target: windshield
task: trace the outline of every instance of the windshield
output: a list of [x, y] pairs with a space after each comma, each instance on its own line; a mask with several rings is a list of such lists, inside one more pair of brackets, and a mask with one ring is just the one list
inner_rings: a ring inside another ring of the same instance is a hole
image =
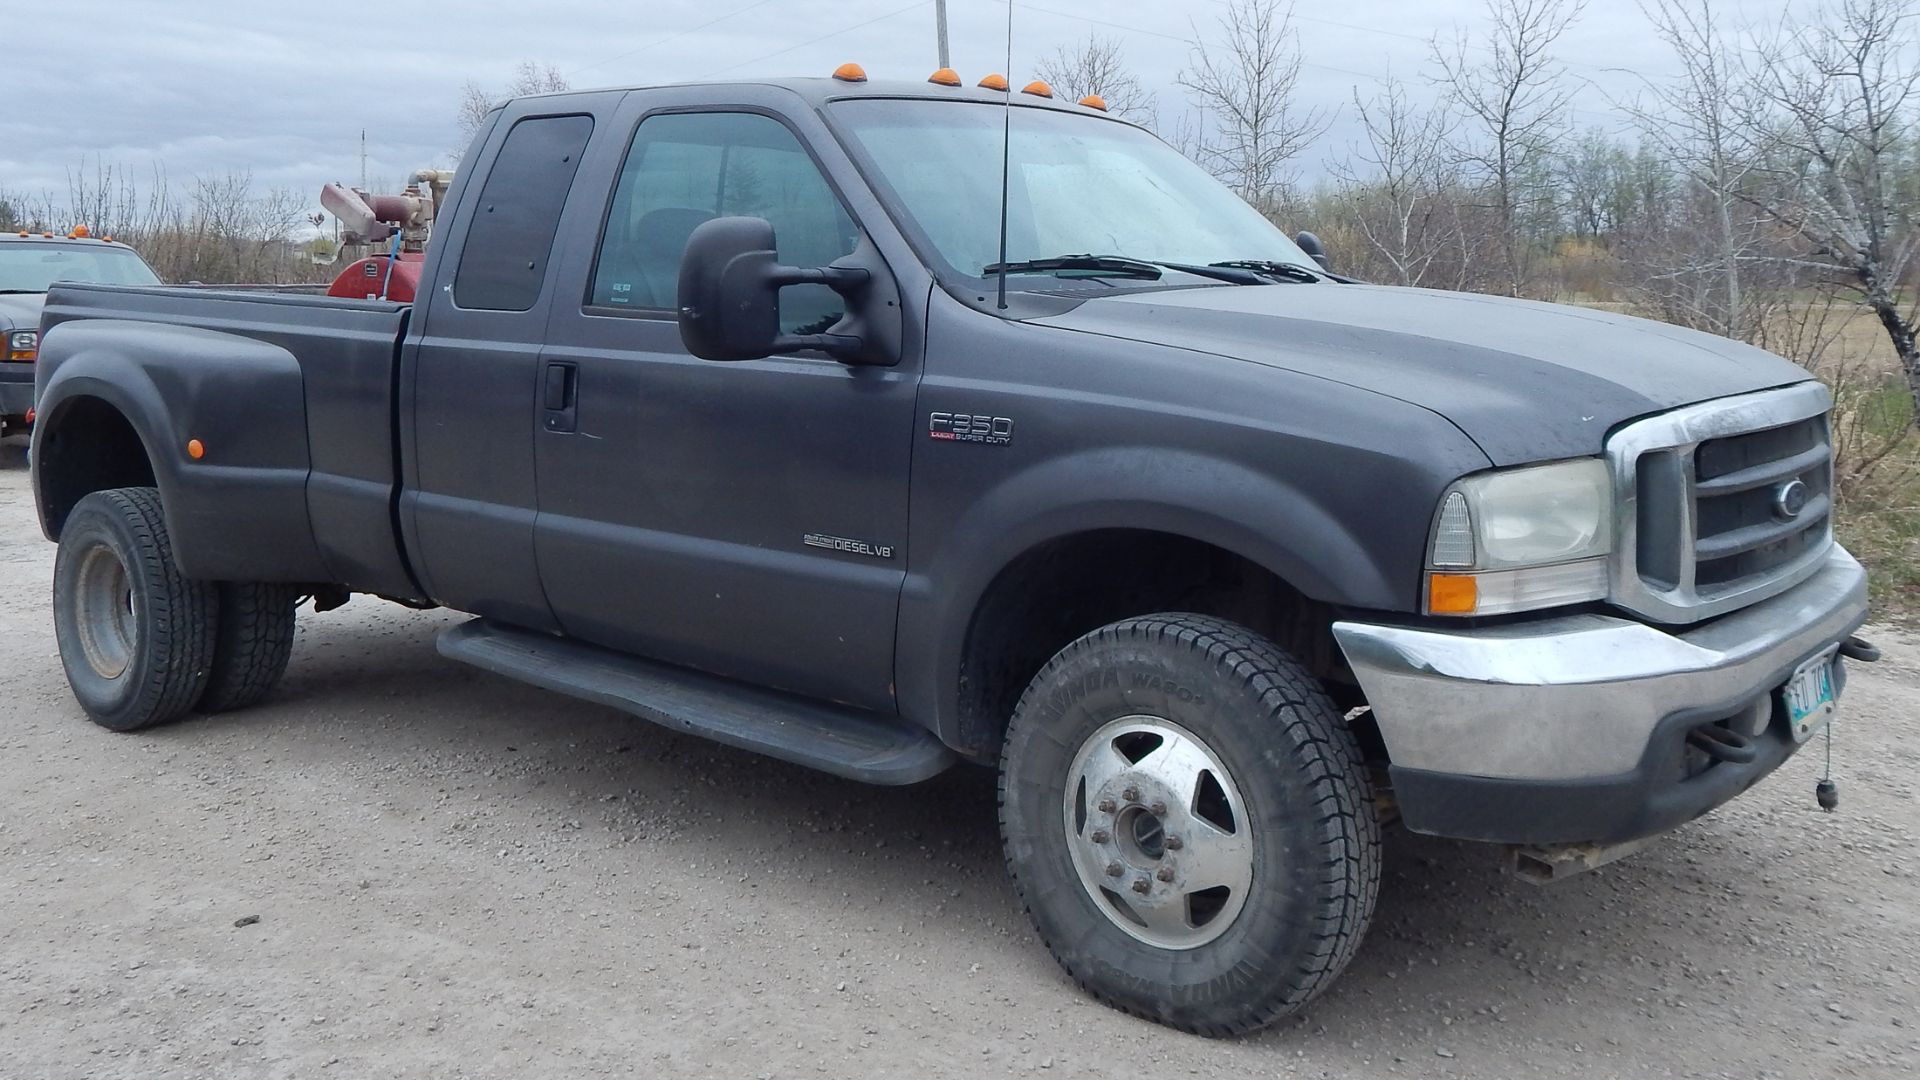
[[[1312, 267], [1312, 260], [1267, 219], [1199, 167], [1153, 136], [1130, 125], [1048, 109], [1014, 108], [1011, 115], [1007, 261], [1016, 263], [1071, 254], [1115, 255], [1154, 262], [1196, 264], [1250, 259]], [[876, 167], [914, 227], [951, 270], [973, 278], [998, 261], [1003, 107], [980, 103], [863, 98], [834, 103], [835, 114]]]
[[0, 242], [0, 293], [43, 293], [56, 281], [141, 285], [158, 284], [159, 279], [137, 254], [128, 249], [98, 243], [92, 244], [29, 241], [25, 242]]

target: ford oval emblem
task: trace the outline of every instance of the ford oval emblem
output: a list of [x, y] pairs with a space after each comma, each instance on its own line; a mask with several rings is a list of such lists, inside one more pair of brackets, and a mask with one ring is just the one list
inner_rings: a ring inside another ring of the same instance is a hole
[[1801, 480], [1793, 479], [1779, 486], [1774, 493], [1773, 508], [1775, 516], [1782, 521], [1790, 521], [1796, 519], [1804, 510], [1808, 501], [1808, 488]]

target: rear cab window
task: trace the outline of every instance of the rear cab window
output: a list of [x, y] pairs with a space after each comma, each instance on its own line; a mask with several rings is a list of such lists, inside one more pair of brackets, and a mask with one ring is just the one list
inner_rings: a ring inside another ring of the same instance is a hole
[[453, 283], [452, 296], [457, 307], [473, 310], [528, 311], [539, 298], [549, 266], [560, 217], [594, 124], [590, 115], [523, 118], [514, 125], [502, 143], [475, 204]]

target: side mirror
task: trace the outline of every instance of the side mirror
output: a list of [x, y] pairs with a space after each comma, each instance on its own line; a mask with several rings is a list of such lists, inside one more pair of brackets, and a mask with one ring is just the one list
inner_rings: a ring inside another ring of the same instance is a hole
[[706, 360], [735, 361], [759, 359], [789, 351], [816, 349], [849, 363], [867, 362], [862, 338], [844, 334], [781, 334], [779, 323], [779, 289], [792, 284], [824, 284], [850, 299], [868, 284], [872, 274], [864, 268], [838, 266], [807, 268], [781, 266], [777, 261], [774, 228], [765, 218], [727, 217], [706, 221], [692, 231], [681, 261], [678, 288], [678, 322], [684, 344], [692, 354]]
[[1330, 260], [1321, 240], [1312, 232], [1302, 231], [1295, 238], [1296, 244], [1324, 270], [1331, 270]]

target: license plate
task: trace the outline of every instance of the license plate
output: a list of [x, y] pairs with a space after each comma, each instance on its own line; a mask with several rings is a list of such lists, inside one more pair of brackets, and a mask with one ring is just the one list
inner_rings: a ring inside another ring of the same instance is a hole
[[1834, 679], [1832, 674], [1834, 650], [1830, 650], [1802, 665], [1783, 687], [1782, 692], [1791, 734], [1796, 742], [1804, 742], [1814, 734], [1829, 720], [1835, 709]]

